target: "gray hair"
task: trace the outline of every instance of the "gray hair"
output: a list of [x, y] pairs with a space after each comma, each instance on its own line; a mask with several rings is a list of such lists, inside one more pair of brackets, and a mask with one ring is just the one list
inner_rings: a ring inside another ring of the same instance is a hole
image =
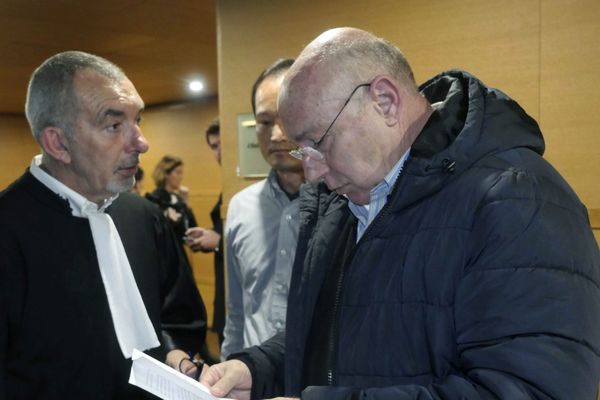
[[43, 129], [49, 126], [53, 126], [62, 129], [67, 135], [71, 135], [73, 126], [78, 110], [78, 102], [73, 87], [73, 82], [76, 72], [82, 69], [90, 69], [114, 81], [122, 80], [125, 76], [124, 72], [117, 66], [111, 62], [101, 57], [80, 51], [66, 51], [55, 55], [43, 62], [33, 73], [29, 83], [25, 108], [26, 116], [35, 139], [41, 144], [40, 136]]

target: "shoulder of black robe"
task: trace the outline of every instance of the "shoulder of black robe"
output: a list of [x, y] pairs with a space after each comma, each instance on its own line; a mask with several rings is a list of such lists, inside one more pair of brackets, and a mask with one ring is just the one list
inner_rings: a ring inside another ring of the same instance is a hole
[[154, 191], [146, 193], [145, 196], [146, 199], [156, 204], [163, 210], [170, 206], [171, 201], [171, 197], [169, 193], [164, 189], [160, 188], [156, 188]]
[[[73, 398], [122, 399], [154, 398], [127, 383], [132, 361], [124, 358], [116, 338], [109, 308], [95, 253], [93, 240], [88, 221], [83, 218], [73, 217], [69, 204], [51, 191], [27, 172], [0, 195], [0, 322], [0, 399], [69, 399]], [[137, 282], [154, 326], [160, 335], [160, 282], [164, 279], [154, 272], [162, 269], [156, 261], [139, 260], [134, 263]], [[148, 352], [158, 358], [163, 352], [162, 347]], [[140, 218], [132, 214], [132, 226], [139, 225]]]
[[156, 265], [158, 269], [157, 274], [161, 278], [157, 288], [144, 288], [144, 290], [154, 290], [159, 294], [162, 343], [166, 352], [176, 348], [197, 353], [204, 342], [206, 333], [207, 318], [204, 304], [197, 288], [190, 268], [170, 224], [156, 205], [137, 195], [123, 192], [110, 208], [109, 212], [120, 234], [134, 272], [146, 269], [148, 265]]

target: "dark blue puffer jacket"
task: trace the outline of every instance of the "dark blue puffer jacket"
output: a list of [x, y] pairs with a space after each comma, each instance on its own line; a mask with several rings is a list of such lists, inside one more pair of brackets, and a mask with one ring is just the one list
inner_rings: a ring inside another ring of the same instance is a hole
[[304, 187], [301, 215], [303, 221], [289, 296], [286, 336], [281, 335], [240, 355], [253, 371], [253, 397], [269, 397], [283, 393], [309, 399], [596, 399], [600, 372], [600, 254], [589, 224], [586, 210], [570, 187], [541, 156], [545, 146], [537, 124], [511, 99], [462, 71], [451, 71], [438, 75], [420, 87], [423, 93], [437, 108], [431, 130], [426, 127], [412, 147], [410, 156], [385, 207], [354, 248], [342, 282], [333, 334], [332, 386], [302, 387], [302, 373], [310, 322], [320, 320], [312, 312], [327, 269], [339, 241], [344, 239], [347, 223], [355, 223], [344, 198], [330, 192], [322, 184]]

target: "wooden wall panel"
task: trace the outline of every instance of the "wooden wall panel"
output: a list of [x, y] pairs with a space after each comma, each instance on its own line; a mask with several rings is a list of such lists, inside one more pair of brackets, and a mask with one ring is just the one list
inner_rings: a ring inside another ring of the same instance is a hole
[[40, 153], [40, 149], [31, 132], [24, 116], [0, 115], [0, 191], [24, 173], [25, 169], [30, 165], [33, 156]]
[[547, 146], [546, 156], [574, 188], [586, 205], [593, 209], [600, 209], [600, 113], [598, 109], [600, 105], [600, 2], [593, 0], [551, 0], [542, 2], [541, 61], [541, 85], [540, 90], [541, 108], [540, 123], [545, 134]]
[[184, 176], [183, 185], [190, 188], [190, 195], [199, 194], [218, 194], [221, 189], [221, 171], [205, 140], [205, 130], [213, 118], [218, 116], [217, 100], [213, 99], [203, 103], [178, 105], [148, 109], [143, 113], [142, 129], [150, 144], [150, 150], [143, 155], [141, 164], [147, 174], [146, 185], [146, 190], [151, 191], [154, 187], [151, 177], [152, 172], [156, 164], [164, 155], [169, 154], [181, 157], [184, 162]]

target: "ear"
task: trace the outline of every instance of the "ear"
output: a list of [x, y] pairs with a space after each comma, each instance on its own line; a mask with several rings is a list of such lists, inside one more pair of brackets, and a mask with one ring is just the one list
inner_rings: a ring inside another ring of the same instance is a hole
[[376, 111], [381, 114], [388, 126], [396, 125], [400, 117], [401, 101], [401, 94], [398, 83], [390, 77], [382, 75], [376, 77], [371, 84], [371, 93], [374, 98], [375, 102]]
[[40, 136], [42, 148], [47, 154], [53, 158], [68, 165], [71, 161], [68, 142], [62, 129], [50, 126], [43, 129]]

